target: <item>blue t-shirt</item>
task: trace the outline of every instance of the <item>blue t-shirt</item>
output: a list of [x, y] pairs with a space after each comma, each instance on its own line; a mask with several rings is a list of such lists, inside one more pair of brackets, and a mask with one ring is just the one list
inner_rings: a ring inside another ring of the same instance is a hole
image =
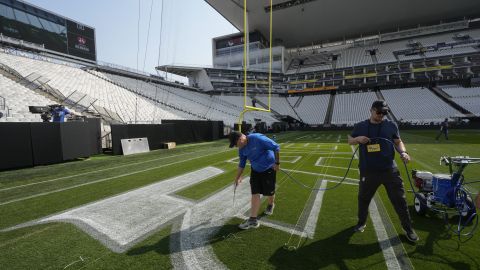
[[360, 143], [359, 153], [360, 151], [360, 157], [359, 168], [361, 172], [368, 171], [382, 171], [391, 168], [396, 168], [397, 166], [394, 160], [395, 152], [394, 145], [384, 140], [374, 138], [383, 138], [387, 139], [393, 143], [393, 139], [400, 139], [398, 127], [395, 123], [385, 118], [381, 124], [372, 124], [369, 119], [356, 124], [351, 134], [352, 137], [365, 136], [371, 139], [370, 144], [380, 144], [380, 151], [376, 152], [367, 152], [367, 146]]
[[251, 166], [254, 171], [259, 172], [263, 172], [270, 168], [274, 167], [275, 161], [275, 157], [274, 152], [278, 152], [280, 150], [280, 146], [275, 142], [264, 135], [257, 133], [247, 135], [248, 140], [246, 145], [239, 149], [239, 158], [240, 160], [239, 167], [244, 168], [246, 164], [247, 158], [250, 162]]
[[66, 114], [70, 114], [70, 111], [68, 109], [64, 108], [62, 109], [55, 109], [53, 113], [53, 122], [64, 122], [64, 119]]

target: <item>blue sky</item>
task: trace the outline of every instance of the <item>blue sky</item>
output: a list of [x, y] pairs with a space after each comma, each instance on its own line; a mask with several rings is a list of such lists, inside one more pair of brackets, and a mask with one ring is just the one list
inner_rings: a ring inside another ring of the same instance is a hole
[[[140, 47], [138, 57], [138, 69], [155, 74], [154, 68], [157, 64], [159, 49], [162, 0], [84, 0], [79, 1], [63, 0], [25, 0], [27, 2], [93, 27], [96, 31], [97, 60], [116, 64], [133, 68], [137, 68], [138, 26], [139, 1], [140, 1]], [[213, 37], [238, 32], [235, 28], [203, 0], [163, 0], [164, 13], [162, 36], [162, 46], [160, 52], [160, 64], [211, 65], [212, 61], [211, 41]], [[151, 2], [153, 1], [152, 16], [147, 51], [146, 44]]]

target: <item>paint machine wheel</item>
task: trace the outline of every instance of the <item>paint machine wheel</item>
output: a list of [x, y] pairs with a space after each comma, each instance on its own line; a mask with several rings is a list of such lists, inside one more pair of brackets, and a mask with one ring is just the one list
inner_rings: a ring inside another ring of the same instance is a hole
[[420, 193], [416, 193], [415, 195], [414, 202], [414, 207], [417, 214], [422, 216], [425, 215], [428, 207], [427, 206], [427, 202], [424, 194]]
[[456, 235], [460, 237], [472, 237], [478, 226], [478, 217], [474, 203], [470, 196], [464, 190], [460, 189], [456, 193], [456, 197], [457, 201], [456, 206], [456, 213], [452, 213], [452, 215], [445, 214], [445, 221], [448, 229]]
[[465, 195], [465, 199], [463, 204], [459, 208], [459, 221], [458, 226], [459, 230], [459, 234], [463, 236], [472, 236], [475, 231], [478, 225], [478, 216], [476, 212], [476, 208], [470, 196]]

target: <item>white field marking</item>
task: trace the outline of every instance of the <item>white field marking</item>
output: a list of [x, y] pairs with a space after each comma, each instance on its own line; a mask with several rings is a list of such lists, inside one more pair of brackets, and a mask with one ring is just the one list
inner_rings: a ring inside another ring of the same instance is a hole
[[323, 160], [324, 157], [319, 157], [316, 162], [315, 165], [316, 166], [320, 166], [322, 164]]
[[227, 221], [239, 213], [244, 206], [250, 204], [251, 194], [247, 176], [237, 188], [235, 206], [232, 205], [231, 197], [233, 194], [233, 186], [231, 185], [189, 209], [184, 216], [180, 226], [179, 239], [172, 245], [174, 250], [171, 250], [171, 257], [172, 263], [175, 269], [227, 269], [216, 257], [210, 245], [209, 241], [220, 229]]
[[313, 150], [313, 151], [308, 148], [306, 148], [302, 146], [303, 147], [291, 147], [287, 149], [284, 149], [284, 151], [290, 151], [288, 152], [295, 151], [308, 152], [308, 153], [312, 152], [316, 153], [318, 151], [322, 151], [326, 153], [332, 153], [330, 152], [325, 152], [328, 151], [334, 151], [334, 147], [324, 147], [320, 146], [320, 148], [317, 148]]
[[[305, 232], [304, 231], [300, 231], [294, 228], [289, 228], [278, 224], [274, 222], [268, 221], [270, 220], [258, 219], [259, 223], [264, 226], [275, 229], [285, 232], [290, 233], [288, 234], [292, 233], [295, 235], [300, 236], [305, 235]], [[240, 215], [236, 215], [237, 218], [243, 219], [247, 219], [250, 218], [242, 214], [238, 214]]]
[[332, 134], [329, 134], [326, 138], [326, 139], [330, 139], [332, 136]]
[[239, 159], [238, 155], [237, 157], [235, 157], [226, 161], [230, 162], [237, 162]]
[[306, 136], [299, 137], [294, 140], [299, 140], [303, 138], [309, 137], [311, 135], [304, 135]]
[[390, 270], [396, 269], [401, 269], [400, 265], [394, 251], [383, 223], [382, 218], [381, 218], [376, 204], [374, 200], [372, 200], [369, 206], [369, 210], [371, 219], [377, 236], [378, 241], [383, 253], [387, 267]]
[[[303, 174], [319, 176], [324, 176], [332, 178], [343, 179], [343, 177], [339, 176], [324, 174], [317, 173], [305, 171], [297, 170], [286, 169], [282, 169], [282, 170], [290, 172], [302, 173]], [[358, 179], [350, 178], [347, 177], [346, 180], [350, 180], [356, 182], [360, 181]]]
[[[282, 162], [287, 163], [295, 163], [303, 157], [301, 156], [296, 156], [282, 155]], [[238, 164], [239, 157], [235, 157], [235, 158], [230, 159], [226, 161], [226, 162], [234, 164]], [[285, 158], [291, 157], [294, 159], [290, 160], [285, 160]]]
[[293, 146], [295, 144], [293, 143], [288, 145], [284, 148], [289, 148]]
[[337, 147], [339, 146], [335, 145], [333, 150], [335, 151], [339, 148]]
[[171, 158], [177, 157], [189, 154], [193, 154], [201, 152], [206, 152], [210, 150], [203, 150], [201, 151], [192, 152], [186, 153], [158, 158], [153, 159], [139, 162], [137, 162], [110, 167], [103, 169], [96, 170], [78, 174], [52, 179], [42, 181], [33, 183], [16, 186], [0, 189], [0, 192], [3, 191], [15, 189], [45, 183], [52, 182], [60, 180], [67, 179], [79, 176], [91, 174], [104, 171], [116, 169], [141, 164], [143, 164], [155, 161]]
[[149, 235], [163, 225], [185, 212], [189, 208], [193, 206], [192, 202], [174, 197], [169, 194], [222, 174], [224, 171], [214, 167], [208, 167], [191, 172], [112, 197], [95, 202], [35, 221], [18, 225], [8, 230], [39, 224], [54, 222], [68, 222], [74, 224], [115, 252], [123, 252]]
[[[359, 184], [358, 183], [344, 182], [346, 181], [342, 182], [342, 185], [350, 185], [359, 186]], [[334, 180], [327, 180], [328, 182], [335, 183], [340, 183], [340, 181]], [[349, 178], [345, 179], [348, 180], [348, 179]], [[350, 179], [349, 181], [351, 181]]]
[[[342, 169], [346, 170], [349, 168], [347, 167], [340, 167], [336, 166], [324, 165], [316, 165], [319, 167], [323, 167], [337, 169]], [[358, 169], [356, 168], [350, 168], [350, 170], [353, 170], [358, 171]]]
[[57, 227], [59, 225], [55, 225], [51, 226], [38, 230], [32, 232], [21, 236], [10, 240], [0, 244], [0, 248], [2, 248], [9, 245], [17, 242], [20, 240], [25, 239], [32, 236], [43, 232], [50, 229]]
[[[352, 145], [350, 145], [352, 150], [352, 153], [356, 152], [355, 151], [355, 147]], [[355, 159], [359, 159], [357, 153], [355, 153]]]
[[306, 143], [305, 145], [304, 143], [304, 147], [306, 147], [310, 145], [310, 143]]
[[[303, 157], [301, 156], [296, 156], [282, 155], [282, 162], [291, 163], [295, 163]], [[286, 160], [283, 158], [294, 158], [291, 160]]]
[[[313, 239], [314, 237], [316, 227], [321, 207], [322, 207], [323, 197], [325, 191], [323, 190], [319, 190], [321, 191], [317, 191], [313, 206], [310, 212], [304, 228], [304, 232], [305, 232], [308, 238]], [[321, 186], [320, 184], [320, 189], [325, 189], [327, 186], [327, 181], [322, 181]]]
[[286, 141], [285, 144], [291, 143], [290, 142], [290, 141]]
[[[289, 150], [283, 150], [282, 153], [296, 153], [319, 154], [332, 154], [332, 152], [318, 151], [309, 151]], [[347, 155], [352, 156], [352, 152], [336, 152], [333, 154], [338, 155]]]
[[338, 135], [336, 142], [339, 143], [341, 139], [341, 135]]
[[[347, 167], [342, 167], [336, 166], [324, 165], [322, 164], [324, 159], [331, 159], [327, 157], [319, 157], [315, 164], [315, 166], [322, 167], [338, 169], [342, 169], [346, 170], [349, 168]], [[358, 171], [358, 169], [356, 168], [350, 168], [350, 170], [354, 170]]]
[[148, 171], [177, 164], [197, 159], [212, 155], [220, 154], [220, 153], [229, 151], [231, 150], [226, 151], [217, 152], [209, 154], [188, 159], [174, 162], [162, 165], [128, 173], [101, 179], [89, 182], [68, 187], [41, 193], [8, 201], [6, 202], [0, 203], [0, 207], [1, 206], [29, 199], [47, 195], [54, 193], [72, 189], [79, 187], [97, 183], [106, 181], [127, 176]]
[[347, 160], [351, 160], [351, 157], [337, 157], [333, 156], [331, 157], [325, 157], [323, 158], [330, 159], [334, 159]]

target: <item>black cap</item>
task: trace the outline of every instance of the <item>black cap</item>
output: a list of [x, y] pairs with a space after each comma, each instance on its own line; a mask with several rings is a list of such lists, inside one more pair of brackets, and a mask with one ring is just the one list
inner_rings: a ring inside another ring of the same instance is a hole
[[387, 114], [390, 110], [387, 104], [384, 100], [376, 100], [378, 101], [374, 101], [371, 107], [372, 108], [379, 112], [383, 112], [383, 113]]
[[229, 140], [230, 144], [229, 147], [232, 148], [236, 145], [238, 140], [242, 135], [242, 133], [238, 131], [232, 131], [229, 135]]

